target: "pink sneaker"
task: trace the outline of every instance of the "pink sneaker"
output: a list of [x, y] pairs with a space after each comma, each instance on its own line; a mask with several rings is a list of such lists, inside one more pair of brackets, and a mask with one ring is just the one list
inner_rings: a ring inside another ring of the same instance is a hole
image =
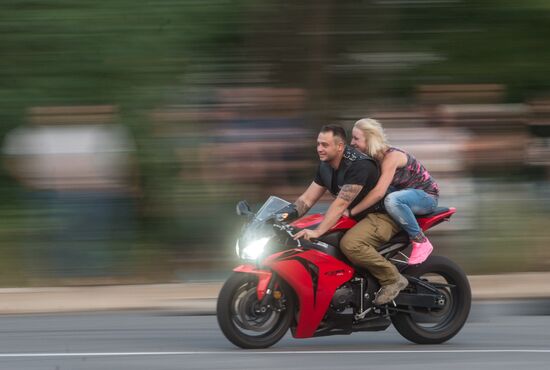
[[408, 261], [408, 265], [414, 265], [419, 264], [425, 261], [431, 253], [433, 251], [433, 247], [429, 240], [428, 241], [427, 237], [425, 241], [420, 243], [412, 241], [412, 251]]

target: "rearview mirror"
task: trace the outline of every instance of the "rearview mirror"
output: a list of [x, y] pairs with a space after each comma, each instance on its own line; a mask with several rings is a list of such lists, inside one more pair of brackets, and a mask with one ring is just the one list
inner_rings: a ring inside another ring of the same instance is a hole
[[244, 201], [239, 201], [236, 206], [236, 211], [237, 215], [241, 216], [244, 215], [249, 215], [253, 214], [253, 213], [249, 205], [246, 201], [242, 200]]

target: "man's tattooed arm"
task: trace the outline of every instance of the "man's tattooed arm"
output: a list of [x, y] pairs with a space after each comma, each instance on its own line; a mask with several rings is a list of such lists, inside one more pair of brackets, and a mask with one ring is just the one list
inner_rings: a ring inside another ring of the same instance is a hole
[[345, 201], [349, 203], [353, 202], [353, 201], [361, 191], [363, 187], [364, 186], [358, 185], [351, 185], [347, 184], [343, 186], [339, 192], [338, 197]]
[[294, 203], [296, 207], [298, 213], [298, 217], [300, 217], [307, 213], [311, 207], [310, 205], [306, 204], [307, 203], [300, 198]]
[[313, 181], [306, 190], [298, 199], [294, 204], [299, 217], [305, 215], [316, 203], [322, 196], [326, 192], [326, 188], [314, 182]]
[[351, 202], [355, 199], [362, 189], [364, 187], [360, 185], [344, 185], [340, 191], [337, 198], [332, 202], [325, 214], [323, 220], [316, 229], [308, 234], [307, 237], [312, 238], [316, 238], [327, 232], [331, 227], [335, 225]]

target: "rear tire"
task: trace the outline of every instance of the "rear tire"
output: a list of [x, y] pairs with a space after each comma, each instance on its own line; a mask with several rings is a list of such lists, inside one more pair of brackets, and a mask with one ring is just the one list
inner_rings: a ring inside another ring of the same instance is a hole
[[[405, 307], [416, 312], [412, 313], [399, 312], [391, 318], [394, 326], [401, 335], [412, 342], [420, 344], [437, 344], [442, 343], [452, 338], [461, 330], [469, 315], [471, 304], [471, 292], [469, 283], [465, 274], [459, 266], [447, 258], [440, 256], [430, 256], [425, 262], [419, 265], [409, 267], [402, 272], [406, 276], [412, 276], [434, 282], [443, 283], [436, 288], [446, 297], [446, 304], [441, 308], [433, 309]], [[417, 288], [414, 284], [410, 284], [408, 289], [416, 290]], [[453, 287], [443, 286], [447, 284]]]
[[256, 349], [269, 347], [275, 344], [285, 335], [294, 319], [295, 301], [293, 292], [289, 286], [280, 280], [277, 290], [281, 292], [281, 297], [277, 300], [273, 297], [273, 304], [277, 309], [268, 309], [265, 313], [258, 312], [259, 304], [256, 291], [258, 279], [255, 275], [237, 272], [230, 276], [221, 289], [217, 303], [217, 317], [219, 326], [227, 339], [237, 346], [246, 349]]

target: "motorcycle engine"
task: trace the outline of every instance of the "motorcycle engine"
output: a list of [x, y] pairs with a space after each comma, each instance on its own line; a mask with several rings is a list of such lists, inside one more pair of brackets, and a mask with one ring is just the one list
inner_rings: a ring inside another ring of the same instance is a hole
[[351, 305], [354, 299], [354, 292], [352, 287], [350, 283], [346, 283], [338, 288], [335, 292], [332, 299], [331, 304], [332, 309], [337, 312], [341, 312]]

